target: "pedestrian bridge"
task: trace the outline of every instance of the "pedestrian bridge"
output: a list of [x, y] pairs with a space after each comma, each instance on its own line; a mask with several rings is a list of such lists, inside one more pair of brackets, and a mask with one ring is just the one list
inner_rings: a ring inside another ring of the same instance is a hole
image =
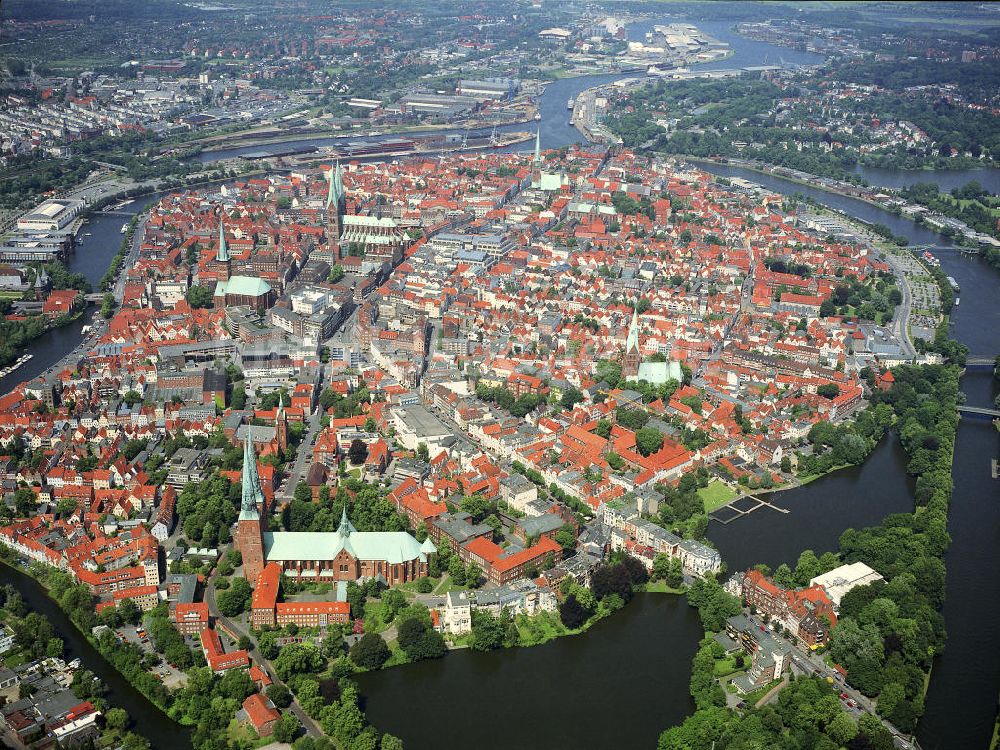
[[1000, 410], [963, 405], [957, 407], [959, 412], [973, 418], [982, 419], [1000, 419]]
[[995, 357], [977, 356], [968, 355], [966, 359], [965, 366], [965, 370], [982, 371], [993, 370], [996, 363]]

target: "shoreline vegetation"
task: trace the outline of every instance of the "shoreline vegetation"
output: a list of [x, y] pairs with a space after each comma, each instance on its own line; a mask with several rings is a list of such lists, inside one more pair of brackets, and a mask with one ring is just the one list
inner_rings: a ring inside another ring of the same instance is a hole
[[[890, 515], [880, 525], [860, 530], [848, 529], [841, 536], [837, 562], [866, 562], [882, 574], [886, 580], [851, 590], [841, 602], [840, 618], [829, 643], [829, 659], [846, 667], [853, 687], [877, 701], [877, 713], [905, 733], [914, 733], [923, 708], [934, 656], [944, 648], [946, 638], [941, 610], [945, 591], [944, 555], [950, 543], [946, 524], [952, 488], [951, 470], [958, 419], [960, 369], [954, 365], [910, 365], [893, 368], [898, 380], [873, 409], [885, 404], [892, 409], [892, 424], [885, 428], [896, 430], [908, 458], [907, 473], [916, 477], [913, 512]], [[722, 749], [737, 737], [744, 741], [751, 737], [769, 747], [839, 747], [862, 736], [870, 747], [893, 747], [892, 735], [877, 717], [865, 713], [857, 722], [842, 711], [834, 688], [812, 676], [790, 681], [774, 706], [752, 707], [741, 713], [726, 708], [725, 692], [714, 677], [720, 648], [707, 636], [694, 660], [690, 691], [699, 709], [681, 724], [663, 731], [657, 750], [687, 750], [712, 744]], [[725, 592], [714, 578], [694, 584], [687, 601], [698, 610], [707, 633], [720, 632], [726, 615], [740, 610], [741, 602]]]

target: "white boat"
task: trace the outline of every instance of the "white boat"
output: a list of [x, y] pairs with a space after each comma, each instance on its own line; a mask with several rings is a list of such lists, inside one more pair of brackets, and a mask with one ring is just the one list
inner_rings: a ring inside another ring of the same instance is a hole
[[125, 234], [127, 232], [128, 228], [128, 224], [124, 223], [121, 228], [120, 232], [121, 234]]
[[88, 237], [92, 235], [92, 233], [91, 232], [87, 232], [83, 235]]
[[568, 109], [573, 109], [575, 105], [575, 101], [573, 97], [568, 100]]
[[540, 113], [536, 112], [534, 119], [536, 121], [541, 121], [542, 117]]
[[84, 335], [88, 334], [92, 329], [90, 325], [84, 325], [81, 329], [81, 334]]
[[13, 363], [0, 371], [0, 377], [4, 377], [13, 372], [26, 362], [33, 358], [33, 354], [25, 354], [20, 357]]

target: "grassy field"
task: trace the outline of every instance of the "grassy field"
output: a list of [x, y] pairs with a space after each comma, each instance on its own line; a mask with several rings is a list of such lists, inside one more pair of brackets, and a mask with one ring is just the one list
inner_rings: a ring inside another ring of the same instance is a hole
[[709, 513], [721, 507], [734, 499], [739, 494], [723, 483], [717, 480], [712, 480], [708, 486], [697, 490], [698, 494], [703, 501], [705, 512]]

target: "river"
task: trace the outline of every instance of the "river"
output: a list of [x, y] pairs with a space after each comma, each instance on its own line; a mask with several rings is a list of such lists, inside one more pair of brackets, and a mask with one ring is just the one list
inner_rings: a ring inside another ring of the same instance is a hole
[[[456, 652], [442, 659], [365, 675], [360, 680], [372, 724], [401, 736], [410, 750], [474, 742], [478, 747], [653, 747], [659, 730], [679, 722], [693, 710], [687, 691], [692, 656], [701, 632], [696, 613], [677, 597], [641, 594], [624, 612], [596, 625], [588, 635], [562, 639], [534, 648], [490, 653]], [[997, 453], [997, 435], [988, 424], [962, 420], [955, 459], [955, 495], [948, 525], [954, 541], [948, 556], [948, 598], [944, 612], [950, 636], [947, 653], [937, 659], [919, 735], [925, 750], [941, 747], [984, 748], [989, 739], [1000, 678], [1000, 651], [993, 647], [1000, 627], [1000, 582], [987, 574], [1000, 536], [1000, 509], [987, 461]], [[891, 437], [878, 446], [864, 466], [835, 473], [801, 488], [774, 495], [777, 504], [792, 510], [788, 515], [764, 509], [725, 526], [713, 522], [709, 532], [732, 571], [756, 562], [793, 564], [802, 549], [833, 550], [844, 528], [871, 525], [889, 513], [911, 510], [912, 499], [899, 444]], [[994, 300], [1000, 275], [980, 260], [942, 252], [942, 265], [962, 286], [962, 302], [953, 315], [955, 336], [979, 355], [1000, 351], [1000, 312]], [[114, 689], [113, 703], [124, 706], [139, 722], [139, 729], [163, 747], [186, 747], [176, 726], [129, 688], [40, 592], [29, 604], [48, 615], [76, 654]], [[916, 244], [941, 244], [939, 235], [866, 203], [730, 166], [705, 167], [718, 174], [744, 177], [786, 194], [800, 193], [865, 220], [882, 222]], [[629, 76], [605, 75], [558, 80], [548, 85], [540, 101], [542, 147], [555, 148], [582, 141], [580, 133], [568, 124], [567, 100], [586, 88]], [[737, 37], [725, 21], [697, 21], [698, 27], [733, 46], [734, 56], [704, 67], [719, 68], [786, 62], [813, 64], [822, 58]], [[91, 233], [69, 265], [97, 283], [120, 245], [122, 217], [96, 216], [85, 229]], [[0, 383], [4, 390], [43, 371], [78, 344], [83, 321], [43, 336], [29, 348], [36, 357]], [[973, 179], [996, 190], [997, 169], [914, 172], [863, 171], [869, 183], [893, 187], [918, 181], [935, 181], [947, 189]], [[993, 381], [986, 375], [968, 375], [962, 381], [971, 403], [986, 405], [992, 401]], [[255, 147], [204, 155], [208, 162], [259, 149]], [[656, 22], [647, 21], [630, 26], [630, 37], [637, 39]], [[3, 568], [0, 581], [13, 580], [24, 593], [23, 576]], [[126, 212], [136, 214], [154, 195], [127, 206]], [[309, 142], [325, 146], [339, 139], [324, 138]]]
[[0, 584], [12, 584], [17, 588], [29, 610], [42, 614], [53, 626], [65, 644], [65, 657], [67, 661], [78, 658], [82, 661], [83, 667], [97, 675], [107, 689], [106, 697], [110, 705], [124, 708], [133, 722], [132, 729], [147, 738], [156, 750], [187, 750], [191, 747], [189, 731], [169, 718], [130, 684], [79, 631], [38, 582], [26, 574], [5, 564], [0, 564]]

